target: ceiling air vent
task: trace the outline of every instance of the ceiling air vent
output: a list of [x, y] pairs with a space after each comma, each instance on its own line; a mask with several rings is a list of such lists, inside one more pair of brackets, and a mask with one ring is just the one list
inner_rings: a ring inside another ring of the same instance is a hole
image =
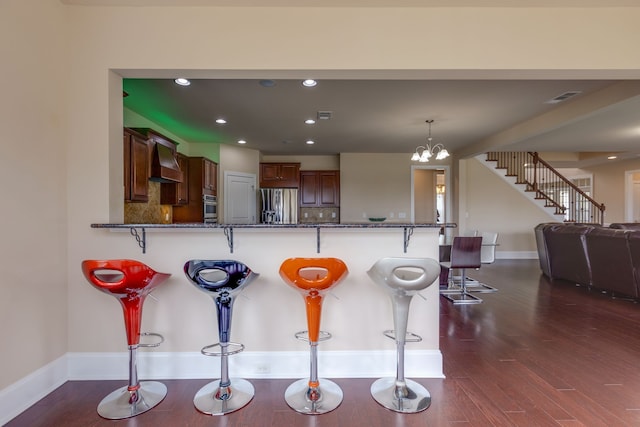
[[331, 119], [332, 115], [332, 112], [330, 111], [318, 111], [317, 114], [317, 119], [320, 120], [327, 120]]
[[580, 91], [568, 91], [551, 99], [546, 102], [546, 103], [553, 104], [559, 103], [567, 100], [568, 99], [580, 94], [582, 92]]

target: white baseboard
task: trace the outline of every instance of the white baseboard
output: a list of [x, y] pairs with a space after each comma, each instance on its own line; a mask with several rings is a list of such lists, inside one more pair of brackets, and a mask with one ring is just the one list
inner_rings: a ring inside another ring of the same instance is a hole
[[67, 355], [64, 355], [30, 374], [13, 384], [1, 390], [0, 391], [0, 425], [3, 425], [24, 411], [51, 392], [63, 384], [68, 380], [67, 359]]
[[538, 255], [537, 251], [496, 251], [496, 259], [538, 259]]
[[[140, 379], [194, 379], [219, 377], [220, 363], [219, 357], [207, 357], [198, 352], [139, 352], [138, 357], [138, 370]], [[231, 376], [260, 379], [293, 378], [302, 378], [309, 375], [309, 352], [291, 352], [243, 352], [229, 357], [229, 371]], [[318, 364], [319, 376], [333, 378], [374, 378], [386, 376], [395, 376], [396, 351], [320, 351]], [[121, 353], [68, 353], [68, 380], [128, 379], [128, 352]], [[426, 378], [444, 378], [442, 367], [442, 356], [439, 350], [406, 350], [405, 355], [405, 372], [407, 377]]]
[[[68, 380], [128, 380], [128, 352], [114, 353], [68, 353], [17, 382], [0, 391], [0, 426], [5, 424]], [[198, 352], [168, 352], [140, 351], [138, 355], [138, 373], [140, 379], [193, 379], [220, 378], [220, 359], [216, 357], [207, 357]], [[368, 378], [393, 377], [396, 373], [396, 353], [392, 349], [371, 351], [320, 351], [318, 357], [319, 376], [330, 378]], [[243, 352], [229, 357], [230, 376], [252, 379], [302, 378], [309, 376], [309, 352]], [[406, 350], [405, 355], [405, 374], [407, 378], [444, 378], [442, 366], [442, 353], [438, 350]]]

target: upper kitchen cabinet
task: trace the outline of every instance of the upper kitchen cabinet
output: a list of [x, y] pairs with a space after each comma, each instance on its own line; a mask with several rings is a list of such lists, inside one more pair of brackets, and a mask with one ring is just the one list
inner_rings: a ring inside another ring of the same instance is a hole
[[300, 207], [339, 207], [340, 203], [340, 187], [339, 180], [340, 172], [335, 169], [330, 171], [300, 171], [300, 189], [299, 193], [300, 201]]
[[188, 204], [189, 200], [189, 184], [188, 180], [189, 176], [189, 158], [181, 153], [177, 153], [177, 162], [183, 176], [182, 182], [178, 183], [161, 183], [161, 198], [160, 203], [178, 206]]
[[203, 190], [206, 190], [204, 194], [217, 195], [217, 164], [214, 162], [206, 158], [202, 158], [203, 182]]
[[299, 188], [299, 181], [300, 163], [260, 163], [260, 188]]
[[134, 128], [133, 130], [147, 137], [152, 155], [151, 160], [149, 180], [162, 183], [177, 183], [183, 181], [183, 174], [179, 167], [177, 160], [177, 143], [161, 134], [149, 128]]
[[147, 137], [133, 130], [125, 128], [123, 134], [124, 158], [124, 199], [128, 202], [148, 202], [148, 182], [150, 170], [150, 151]]

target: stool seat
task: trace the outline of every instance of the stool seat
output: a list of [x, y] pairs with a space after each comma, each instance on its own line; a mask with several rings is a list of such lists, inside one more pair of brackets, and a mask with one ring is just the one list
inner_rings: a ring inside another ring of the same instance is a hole
[[[228, 366], [228, 356], [241, 352], [245, 347], [241, 344], [230, 342], [231, 325], [233, 305], [238, 294], [259, 275], [243, 263], [233, 260], [191, 260], [184, 264], [185, 275], [194, 286], [212, 297], [216, 306], [218, 322], [219, 343], [207, 346], [201, 350], [204, 355], [221, 357], [221, 374], [220, 379], [209, 383], [200, 389], [194, 398], [194, 405], [200, 412], [210, 415], [222, 415], [233, 412], [242, 408], [250, 402], [255, 394], [255, 389], [249, 381], [238, 378], [229, 379]], [[216, 352], [209, 350], [213, 348], [220, 349]]]
[[419, 412], [426, 409], [430, 404], [431, 400], [429, 392], [421, 385], [404, 377], [404, 350], [406, 342], [413, 342], [422, 340], [419, 336], [407, 332], [407, 327], [410, 303], [414, 295], [432, 285], [440, 275], [440, 265], [436, 260], [425, 258], [386, 257], [379, 260], [367, 271], [369, 277], [389, 294], [393, 309], [394, 331], [385, 331], [385, 335], [395, 340], [397, 349], [397, 373], [395, 378], [382, 378], [375, 381], [371, 387], [371, 394], [376, 401], [386, 408], [397, 412], [408, 413]]
[[289, 386], [285, 392], [285, 399], [290, 407], [296, 411], [305, 414], [321, 414], [331, 411], [339, 406], [342, 401], [343, 395], [342, 391], [336, 383], [326, 379], [318, 380], [317, 363], [317, 348], [318, 342], [327, 338], [330, 334], [320, 332], [320, 324], [323, 298], [325, 293], [341, 282], [348, 272], [347, 267], [344, 262], [336, 258], [289, 258], [282, 263], [279, 272], [284, 282], [300, 293], [305, 301], [308, 332], [305, 337], [310, 346], [310, 378], [298, 380]]
[[[124, 259], [115, 260], [86, 260], [82, 262], [82, 271], [87, 280], [97, 289], [113, 296], [119, 300], [122, 305], [129, 352], [129, 385], [116, 390], [104, 398], [98, 406], [98, 415], [108, 419], [122, 419], [132, 417], [147, 411], [160, 403], [167, 394], [167, 389], [164, 384], [154, 381], [147, 381], [139, 382], [137, 374], [137, 350], [139, 346], [152, 347], [160, 344], [140, 344], [142, 312], [143, 304], [146, 297], [155, 288], [170, 277], [170, 274], [157, 272], [139, 261]], [[154, 335], [164, 339], [159, 334], [145, 333], [141, 335]]]

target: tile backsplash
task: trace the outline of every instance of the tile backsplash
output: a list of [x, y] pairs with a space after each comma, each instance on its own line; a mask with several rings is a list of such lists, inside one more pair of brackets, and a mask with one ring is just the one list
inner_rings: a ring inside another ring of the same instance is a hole
[[299, 223], [340, 223], [339, 211], [340, 212], [339, 208], [300, 208]]
[[124, 223], [129, 224], [147, 224], [172, 223], [172, 210], [171, 206], [160, 204], [160, 188], [161, 184], [157, 182], [149, 181], [148, 186], [148, 191], [149, 201], [146, 203], [133, 203], [125, 202], [124, 207]]

